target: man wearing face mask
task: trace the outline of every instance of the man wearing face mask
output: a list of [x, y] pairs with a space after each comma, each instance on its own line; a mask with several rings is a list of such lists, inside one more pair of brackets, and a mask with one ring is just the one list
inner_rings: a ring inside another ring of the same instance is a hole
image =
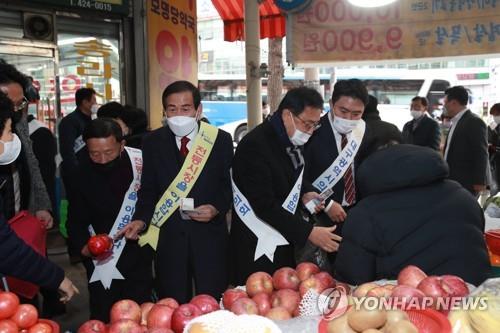
[[165, 88], [162, 97], [164, 112], [167, 118], [167, 125], [156, 130], [145, 136], [143, 142], [144, 170], [133, 222], [119, 233], [132, 240], [138, 239], [138, 233], [147, 228], [146, 232], [141, 235], [139, 243], [144, 246], [151, 246], [156, 252], [155, 260], [156, 290], [160, 298], [173, 297], [180, 303], [187, 303], [192, 297], [194, 280], [195, 294], [210, 294], [218, 299], [227, 286], [228, 231], [225, 216], [230, 207], [231, 201], [230, 167], [233, 154], [232, 140], [229, 134], [199, 120], [202, 113], [201, 96], [199, 90], [188, 81], [177, 81]]
[[86, 244], [90, 238], [89, 225], [95, 234], [106, 234], [113, 238], [125, 223], [130, 223], [137, 196], [137, 190], [140, 185], [142, 162], [142, 154], [140, 150], [124, 146], [123, 137], [119, 126], [113, 119], [99, 118], [91, 122], [85, 129], [82, 136], [88, 150], [89, 160], [80, 162], [77, 172], [79, 190], [74, 194], [73, 209], [73, 221], [75, 232], [74, 243], [80, 249], [89, 282], [90, 318], [109, 322], [110, 307], [120, 299], [132, 299], [140, 304], [150, 300], [152, 288], [151, 252], [149, 248], [142, 248], [134, 241], [116, 240], [113, 250], [113, 260], [92, 257]]
[[[233, 180], [234, 204], [231, 230], [232, 282], [237, 285], [244, 284], [249, 275], [260, 270], [272, 274], [278, 269], [285, 266], [296, 267], [295, 252], [303, 248], [308, 241], [328, 252], [334, 251], [339, 238], [333, 234], [334, 228], [314, 227], [304, 219], [299, 205], [312, 199], [318, 199], [318, 194], [313, 192], [311, 186], [304, 182], [304, 164], [303, 147], [308, 141], [314, 131], [318, 129], [324, 100], [317, 91], [311, 88], [302, 87], [289, 90], [272, 116], [266, 121], [248, 133], [238, 145], [233, 162]], [[315, 209], [323, 207], [321, 202]]]
[[441, 131], [438, 123], [428, 116], [428, 100], [424, 97], [417, 96], [412, 99], [410, 112], [413, 119], [405, 124], [403, 128], [403, 143], [417, 145], [427, 147], [439, 151], [441, 139]]
[[483, 120], [467, 109], [468, 99], [468, 92], [463, 86], [455, 86], [445, 90], [444, 109], [443, 113], [447, 116], [451, 118], [451, 127], [445, 142], [444, 153], [444, 158], [448, 164], [450, 171], [449, 178], [458, 182], [475, 196], [478, 197], [481, 192], [486, 189], [487, 179], [488, 157], [487, 127]]
[[48, 229], [52, 226], [53, 220], [50, 212], [51, 208], [51, 203], [42, 178], [36, 157], [33, 152], [29, 135], [26, 109], [28, 102], [24, 94], [28, 84], [27, 78], [13, 66], [0, 59], [0, 90], [4, 92], [14, 104], [13, 126], [20, 142], [15, 142], [22, 147], [21, 154], [10, 165], [3, 168], [8, 175], [4, 189], [7, 193], [4, 196], [4, 215], [7, 219], [11, 218], [21, 210], [28, 210], [47, 225]]
[[75, 185], [75, 173], [79, 164], [80, 160], [88, 158], [85, 143], [82, 138], [82, 134], [85, 127], [91, 122], [93, 115], [97, 114], [98, 106], [96, 100], [96, 93], [94, 89], [90, 88], [81, 88], [76, 91], [75, 95], [76, 109], [62, 119], [59, 125], [59, 147], [62, 160], [61, 167], [61, 176], [64, 184], [66, 196], [68, 203], [67, 229], [68, 231], [68, 249], [71, 262], [74, 263], [80, 261], [80, 249], [72, 245], [72, 238], [76, 237], [72, 228], [72, 212], [73, 194], [78, 191]]
[[[361, 81], [356, 79], [340, 80], [335, 84], [330, 102], [331, 111], [321, 119], [321, 127], [314, 135], [306, 146], [306, 179], [311, 182], [318, 193], [324, 193], [331, 189], [334, 193], [329, 196], [325, 203], [324, 213], [319, 214], [318, 217], [323, 225], [332, 225], [332, 221], [336, 224], [337, 228], [334, 233], [341, 235], [341, 223], [345, 220], [348, 211], [359, 199], [359, 194], [355, 185], [355, 171], [365, 156], [374, 138], [370, 139], [369, 130], [362, 119], [365, 107], [369, 100], [367, 90]], [[335, 254], [330, 254], [329, 259], [332, 264], [335, 259]], [[337, 241], [333, 250], [337, 251], [339, 245]]]

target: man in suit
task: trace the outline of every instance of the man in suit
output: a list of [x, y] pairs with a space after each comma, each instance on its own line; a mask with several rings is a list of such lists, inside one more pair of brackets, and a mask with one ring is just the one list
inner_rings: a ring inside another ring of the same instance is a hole
[[[330, 102], [331, 111], [321, 118], [321, 127], [314, 135], [306, 147], [306, 178], [312, 183], [330, 167], [350, 140], [354, 129], [360, 124], [366, 106], [369, 100], [367, 90], [361, 81], [356, 79], [340, 80], [335, 84]], [[337, 223], [343, 222], [346, 217], [346, 211], [355, 204], [359, 196], [355, 186], [355, 169], [361, 162], [366, 154], [373, 135], [369, 136], [369, 129], [365, 130], [360, 146], [353, 163], [333, 187], [333, 194], [328, 198], [324, 212], [319, 217], [328, 222], [328, 218]]]
[[[281, 102], [276, 112], [266, 121], [247, 134], [238, 145], [233, 162], [233, 178], [235, 187], [233, 216], [231, 232], [231, 244], [233, 283], [239, 285], [244, 283], [249, 275], [258, 271], [264, 271], [270, 274], [284, 266], [295, 266], [295, 251], [302, 248], [308, 241], [328, 252], [335, 251], [339, 238], [332, 233], [334, 228], [314, 227], [303, 218], [301, 209], [297, 209], [301, 197], [303, 203], [319, 196], [311, 187], [302, 182], [304, 163], [303, 146], [320, 125], [319, 121], [323, 105], [323, 99], [317, 91], [310, 88], [302, 87], [289, 90]], [[295, 198], [290, 206], [288, 198]], [[237, 193], [236, 188], [241, 192]]]
[[405, 124], [403, 130], [403, 143], [417, 145], [427, 147], [439, 151], [441, 139], [441, 134], [439, 124], [430, 117], [428, 115], [428, 102], [425, 97], [415, 96], [411, 102], [411, 115], [413, 119]]
[[[146, 242], [156, 248], [155, 269], [157, 281], [156, 288], [159, 297], [173, 297], [180, 303], [186, 303], [192, 298], [193, 280], [196, 294], [204, 293], [219, 298], [227, 286], [228, 270], [227, 266], [228, 244], [228, 231], [225, 216], [231, 205], [230, 167], [233, 154], [232, 140], [229, 134], [205, 123], [199, 122], [202, 112], [200, 91], [188, 81], [176, 81], [164, 90], [162, 98], [164, 111], [167, 117], [167, 125], [152, 132], [145, 137], [143, 143], [143, 173], [134, 220], [123, 232], [128, 239], [137, 239], [137, 234], [149, 225], [147, 233], [141, 237], [141, 243]], [[203, 168], [202, 163], [194, 164], [200, 149], [199, 143], [206, 139], [208, 131], [215, 133], [215, 139], [208, 138], [211, 143], [211, 152], [203, 155], [207, 159]], [[180, 202], [188, 202], [184, 198], [193, 199], [193, 208], [181, 207], [183, 211], [177, 209]], [[185, 194], [187, 182], [192, 189], [184, 196], [176, 194], [182, 190]], [[193, 184], [194, 174], [198, 177]], [[179, 175], [182, 181], [176, 182]]]
[[448, 163], [450, 170], [450, 179], [455, 180], [477, 197], [481, 191], [485, 190], [487, 181], [488, 155], [487, 130], [484, 121], [467, 109], [468, 99], [468, 92], [463, 86], [455, 86], [445, 90], [444, 109], [445, 116], [450, 117], [452, 125], [449, 132], [445, 143], [444, 152], [444, 158]]
[[112, 254], [118, 258], [115, 266], [124, 278], [112, 280], [108, 288], [104, 287], [106, 283], [99, 280], [93, 281], [92, 277], [97, 267], [92, 262], [93, 257], [89, 251], [87, 243], [91, 235], [88, 230], [90, 225], [96, 234], [106, 234], [113, 238], [119, 229], [119, 224], [130, 221], [131, 213], [127, 212], [125, 205], [133, 207], [135, 201], [128, 196], [135, 196], [137, 189], [132, 188], [140, 185], [140, 172], [133, 172], [142, 166], [141, 151], [125, 147], [121, 130], [119, 124], [112, 119], [104, 119], [100, 118], [94, 120], [85, 128], [82, 137], [87, 146], [89, 159], [80, 163], [76, 172], [79, 190], [74, 194], [73, 209], [74, 214], [72, 222], [76, 231], [74, 240], [75, 244], [80, 250], [87, 273], [89, 296], [90, 318], [108, 322], [111, 306], [120, 299], [132, 299], [140, 304], [151, 300], [152, 286], [152, 260], [150, 248], [138, 246], [137, 241], [130, 241], [123, 244], [117, 243]]

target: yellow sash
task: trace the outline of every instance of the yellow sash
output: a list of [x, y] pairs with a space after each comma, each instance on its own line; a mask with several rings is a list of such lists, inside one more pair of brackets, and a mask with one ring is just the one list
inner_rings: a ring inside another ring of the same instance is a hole
[[139, 243], [142, 246], [149, 244], [155, 251], [157, 247], [160, 229], [167, 220], [176, 210], [180, 204], [180, 198], [186, 198], [196, 182], [204, 167], [209, 157], [215, 142], [218, 132], [217, 128], [202, 121], [199, 131], [195, 138], [192, 146], [184, 162], [180, 171], [176, 177], [168, 187], [156, 205], [152, 220], [146, 233], [140, 237]]

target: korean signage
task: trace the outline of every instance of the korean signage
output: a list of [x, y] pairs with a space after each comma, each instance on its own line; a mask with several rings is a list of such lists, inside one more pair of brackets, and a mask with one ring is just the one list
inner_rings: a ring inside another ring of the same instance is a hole
[[29, 2], [35, 2], [42, 3], [45, 5], [53, 5], [77, 9], [82, 9], [96, 11], [106, 13], [115, 13], [127, 15], [129, 12], [129, 0], [32, 0]]
[[481, 54], [500, 53], [500, 0], [400, 0], [390, 5], [378, 8], [362, 8], [350, 5], [347, 0], [315, 0], [306, 11], [291, 16], [291, 35], [288, 31], [289, 46], [292, 50], [292, 59], [294, 63], [358, 61], [439, 57]]
[[164, 88], [169, 84], [178, 80], [188, 80], [197, 86], [197, 40], [196, 17], [196, 0], [147, 0], [147, 21], [149, 68], [149, 93], [150, 99], [149, 110], [151, 127], [155, 128], [161, 125], [163, 107], [161, 98]]

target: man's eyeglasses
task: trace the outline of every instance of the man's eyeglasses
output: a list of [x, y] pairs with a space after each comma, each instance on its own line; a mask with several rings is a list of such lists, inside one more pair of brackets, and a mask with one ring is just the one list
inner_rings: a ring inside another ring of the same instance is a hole
[[297, 115], [293, 115], [293, 116], [301, 121], [307, 131], [314, 131], [320, 128], [321, 126], [320, 122], [305, 121]]
[[26, 97], [23, 97], [23, 99], [18, 105], [14, 106], [14, 110], [15, 112], [23, 110], [28, 104], [29, 102]]

